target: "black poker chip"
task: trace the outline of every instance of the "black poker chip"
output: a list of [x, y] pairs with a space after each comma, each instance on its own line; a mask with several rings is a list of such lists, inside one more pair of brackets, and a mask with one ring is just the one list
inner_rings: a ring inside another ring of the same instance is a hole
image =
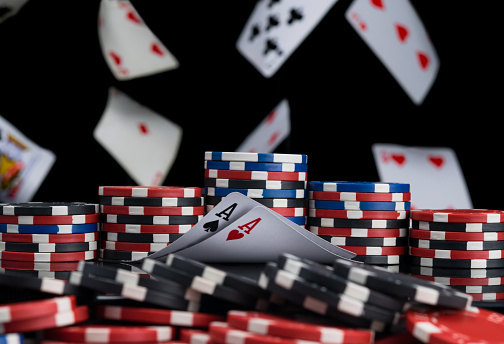
[[504, 249], [504, 241], [460, 241], [438, 240], [419, 239], [415, 238], [409, 238], [409, 246], [413, 247], [431, 249], [456, 250], [464, 250], [471, 251], [475, 250], [479, 251], [484, 250], [500, 250]]
[[92, 242], [70, 243], [28, 243], [6, 242], [0, 242], [0, 251], [23, 252], [31, 252], [35, 253], [50, 252], [69, 252], [90, 251], [98, 249], [98, 241], [90, 241]]
[[421, 266], [413, 265], [409, 265], [409, 272], [416, 275], [426, 276], [443, 277], [475, 278], [483, 278], [504, 277], [504, 268], [477, 269], [451, 268], [436, 268]]
[[247, 189], [276, 189], [280, 190], [289, 189], [303, 189], [307, 186], [305, 181], [294, 181], [272, 180], [256, 180], [234, 179], [210, 178], [204, 178], [203, 186], [210, 187], [230, 188]]
[[319, 235], [319, 237], [329, 242], [334, 245], [341, 246], [398, 246], [404, 246], [408, 245], [408, 237], [393, 237], [373, 238], [351, 237], [331, 236]]
[[101, 232], [101, 239], [107, 241], [111, 241], [139, 243], [159, 243], [157, 242], [166, 243], [171, 243], [182, 237], [183, 233], [181, 234], [165, 234], [161, 233], [157, 234], [145, 233], [125, 233], [105, 232]]
[[386, 255], [382, 256], [376, 255], [358, 255], [354, 257], [353, 256], [352, 260], [363, 263], [367, 264], [378, 265], [400, 265], [407, 264], [409, 259], [408, 255]]
[[411, 228], [416, 229], [435, 231], [462, 232], [497, 232], [504, 231], [504, 222], [494, 223], [477, 223], [455, 222], [432, 222], [415, 220], [411, 220]]
[[77, 215], [94, 214], [99, 212], [99, 206], [98, 204], [82, 202], [26, 202], [22, 203], [0, 203], [0, 215], [31, 216], [49, 216], [72, 215]]
[[430, 267], [439, 268], [463, 268], [467, 269], [480, 268], [486, 269], [493, 268], [504, 268], [504, 260], [500, 259], [452, 259], [432, 258], [428, 258], [413, 256], [409, 256], [408, 261], [409, 259], [410, 264], [414, 265]]
[[99, 248], [99, 258], [104, 260], [121, 261], [135, 261], [146, 257], [155, 252], [148, 252], [130, 251], [112, 250]]
[[[255, 201], [267, 207], [272, 208], [293, 208], [306, 207], [307, 203], [306, 198], [255, 198], [251, 197]], [[221, 196], [211, 196], [205, 195], [205, 204], [210, 205], [214, 205], [218, 204], [221, 200], [226, 198]]]
[[453, 288], [465, 293], [500, 293], [504, 292], [504, 285], [492, 285], [476, 286], [454, 285]]
[[194, 224], [198, 222], [204, 216], [200, 215], [190, 215], [160, 216], [138, 215], [105, 214], [103, 212], [100, 216], [100, 221], [107, 223], [126, 224], [130, 224], [165, 225], [173, 225]]
[[32, 270], [28, 270], [8, 269], [0, 268], [0, 273], [7, 275], [14, 275], [31, 277], [38, 278], [48, 278], [57, 279], [68, 280], [71, 271], [50, 271]]
[[329, 224], [324, 223], [320, 217], [307, 217], [307, 225], [311, 226], [324, 227], [349, 228], [409, 228], [409, 219], [350, 219], [332, 218]]
[[102, 205], [135, 206], [153, 206], [157, 207], [166, 206], [182, 207], [191, 206], [204, 206], [204, 198], [202, 197], [185, 198], [181, 197], [174, 198], [152, 197], [126, 197], [104, 196], [99, 196], [99, 203]]

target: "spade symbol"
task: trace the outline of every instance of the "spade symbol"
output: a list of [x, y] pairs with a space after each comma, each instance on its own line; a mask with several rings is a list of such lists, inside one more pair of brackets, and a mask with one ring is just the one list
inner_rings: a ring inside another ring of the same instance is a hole
[[203, 225], [203, 228], [205, 228], [205, 231], [215, 232], [217, 230], [218, 226], [219, 220], [216, 220], [208, 222]]

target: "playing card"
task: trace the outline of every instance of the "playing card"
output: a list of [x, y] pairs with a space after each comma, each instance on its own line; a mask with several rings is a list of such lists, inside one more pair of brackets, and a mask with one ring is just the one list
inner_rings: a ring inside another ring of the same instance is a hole
[[27, 0], [0, 0], [0, 24], [8, 18], [13, 16], [17, 14], [22, 7], [29, 1]]
[[30, 202], [52, 167], [56, 159], [55, 154], [51, 151], [41, 147], [29, 139], [9, 122], [0, 115], [0, 200], [3, 202]]
[[348, 8], [345, 14], [347, 20], [369, 47], [385, 66], [416, 105], [421, 104], [435, 80], [439, 69], [439, 58], [423, 24], [412, 5], [409, 1], [379, 0], [354, 0]]
[[148, 258], [156, 259], [164, 257], [170, 254], [198, 243], [217, 233], [238, 218], [257, 206], [258, 202], [240, 193], [234, 192], [224, 198], [209, 212], [185, 234], [165, 248], [150, 255]]
[[285, 98], [264, 118], [261, 122], [245, 139], [235, 151], [240, 152], [246, 152], [269, 153], [273, 152], [290, 134], [290, 110], [288, 102]]
[[394, 182], [409, 183], [411, 192], [411, 209], [438, 209], [459, 208], [472, 209], [472, 203], [461, 167], [454, 151], [447, 147], [411, 147], [393, 144], [376, 143], [371, 146], [380, 179], [384, 182]]
[[175, 123], [133, 100], [125, 94], [112, 87], [109, 90], [109, 95], [104, 112], [93, 132], [94, 137], [117, 161], [138, 185], [147, 186], [157, 186], [161, 185], [170, 169], [177, 155], [182, 137], [182, 128]]
[[307, 230], [293, 223], [266, 207], [262, 206], [257, 206], [215, 234], [196, 244], [177, 252], [177, 254], [204, 262], [227, 263], [262, 263], [277, 259], [278, 255], [285, 252], [324, 263], [332, 263], [335, 258], [354, 258], [355, 254], [330, 243]]
[[99, 40], [102, 52], [109, 67], [117, 79], [124, 80], [146, 76], [178, 68], [180, 63], [149, 28], [129, 1], [125, 0], [102, 0], [99, 8], [98, 27]]
[[237, 41], [236, 46], [239, 52], [265, 77], [271, 77], [283, 64], [312, 31], [336, 2], [338, 0], [319, 0], [315, 1], [295, 0], [259, 0], [244, 27]]

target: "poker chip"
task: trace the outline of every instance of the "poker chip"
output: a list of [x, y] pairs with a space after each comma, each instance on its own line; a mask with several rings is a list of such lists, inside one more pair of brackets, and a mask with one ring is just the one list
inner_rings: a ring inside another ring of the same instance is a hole
[[61, 327], [83, 322], [89, 319], [89, 310], [87, 305], [82, 305], [66, 311], [56, 313], [56, 314], [31, 319], [15, 321], [6, 323], [0, 325], [0, 333], [25, 332], [30, 332], [43, 330], [57, 327]]
[[148, 206], [157, 207], [196, 207], [204, 205], [204, 201], [203, 197], [186, 198], [178, 197], [129, 197], [99, 196], [99, 204], [102, 205], [129, 206], [140, 206], [144, 207]]
[[474, 301], [495, 301], [504, 300], [504, 292], [500, 292], [502, 293], [469, 293], [467, 294], [471, 295]]
[[411, 265], [409, 268], [409, 272], [413, 274], [426, 276], [447, 277], [477, 278], [485, 278], [500, 277], [504, 277], [504, 268], [491, 268], [493, 269], [477, 268], [466, 269], [460, 268], [437, 268], [422, 266], [415, 265]]
[[409, 229], [409, 236], [410, 238], [426, 240], [457, 241], [465, 242], [468, 241], [504, 241], [504, 232], [460, 232], [438, 231], [421, 230], [415, 229]]
[[226, 321], [230, 327], [262, 335], [276, 336], [277, 337], [316, 342], [342, 344], [346, 343], [363, 344], [370, 344], [374, 342], [374, 331], [367, 329], [350, 328], [346, 327], [328, 326], [292, 319], [285, 316], [281, 316], [260, 312], [233, 310], [227, 313]]
[[328, 236], [318, 235], [323, 239], [329, 242], [334, 245], [341, 246], [369, 246], [373, 247], [378, 246], [388, 247], [399, 246], [403, 247], [408, 245], [408, 237], [391, 237], [367, 238], [358, 237]]
[[503, 268], [504, 268], [504, 260], [496, 259], [451, 259], [429, 258], [424, 257], [410, 256], [409, 259], [410, 263], [414, 265], [430, 267], [441, 268], [452, 268], [475, 269]]
[[175, 338], [175, 328], [169, 325], [161, 326], [136, 326], [92, 324], [93, 325], [75, 325], [46, 330], [43, 335], [45, 339], [68, 341], [95, 343], [126, 342], [152, 342], [169, 341]]
[[211, 322], [218, 321], [224, 321], [226, 317], [216, 314], [175, 310], [143, 307], [145, 306], [135, 307], [100, 305], [95, 306], [95, 315], [104, 319], [126, 321], [143, 323], [168, 325], [195, 328], [207, 328]]
[[24, 334], [22, 333], [10, 333], [6, 334], [0, 335], [0, 343], [3, 344], [23, 344], [24, 342]]
[[83, 224], [73, 224], [67, 225], [63, 224], [45, 225], [19, 224], [10, 224], [0, 223], [0, 233], [27, 234], [71, 234], [88, 233], [97, 232], [99, 229], [99, 224], [97, 220], [95, 222]]
[[204, 174], [204, 178], [215, 178], [234, 179], [257, 180], [270, 180], [293, 181], [307, 181], [307, 172], [286, 172], [264, 171], [255, 171], [257, 170], [249, 171], [226, 170], [214, 169], [205, 169]]
[[170, 243], [155, 242], [155, 243], [134, 242], [130, 242], [110, 241], [102, 240], [100, 247], [103, 249], [117, 251], [126, 251], [149, 252], [155, 252], [160, 250], [170, 245]]
[[125, 250], [127, 251], [117, 250], [112, 250], [100, 248], [99, 251], [99, 258], [106, 260], [121, 261], [134, 261], [139, 260], [145, 258], [151, 254], [156, 251], [149, 252], [139, 251], [133, 251]]
[[98, 204], [79, 202], [26, 202], [24, 203], [0, 203], [0, 215], [32, 216], [49, 216], [72, 215], [76, 215], [93, 214], [98, 213]]
[[41, 253], [23, 252], [0, 251], [0, 259], [3, 260], [21, 261], [38, 262], [63, 262], [85, 260], [91, 260], [97, 258], [97, 250], [87, 250], [89, 251], [67, 252], [39, 252]]
[[208, 331], [202, 329], [186, 328], [183, 327], [179, 328], [179, 337], [180, 341], [184, 343], [195, 344], [197, 343], [202, 344], [211, 344], [210, 335], [209, 337]]
[[0, 242], [25, 243], [77, 243], [97, 241], [99, 238], [99, 232], [92, 232], [90, 233], [64, 234], [30, 234], [8, 233], [0, 233]]
[[452, 287], [462, 292], [470, 294], [491, 293], [503, 293], [504, 291], [504, 285], [491, 285], [477, 286], [453, 285]]
[[0, 215], [0, 223], [5, 224], [13, 224], [40, 225], [55, 225], [74, 224], [78, 224], [95, 223], [99, 221], [99, 213], [94, 214], [76, 215], [39, 216], [28, 216], [20, 215], [22, 216], [8, 215]]
[[206, 151], [204, 157], [205, 160], [230, 161], [266, 162], [285, 163], [299, 163], [306, 164], [308, 159], [307, 155], [301, 154], [293, 154], [271, 153], [264, 153], [242, 152], [222, 152]]
[[71, 252], [86, 251], [97, 250], [98, 246], [98, 242], [96, 241], [76, 243], [28, 243], [6, 242], [0, 241], [0, 251], [25, 252], [39, 253], [46, 252]]
[[476, 223], [454, 222], [438, 222], [420, 221], [411, 219], [411, 228], [415, 229], [433, 231], [463, 232], [473, 232], [477, 233], [482, 232], [500, 232], [504, 231], [504, 223]]
[[372, 193], [410, 193], [410, 185], [405, 183], [391, 183], [373, 182], [369, 182], [331, 181], [308, 181], [308, 187], [310, 191], [318, 191], [341, 192], [349, 192]]
[[411, 219], [414, 220], [431, 222], [466, 223], [500, 223], [504, 222], [504, 211], [498, 210], [476, 209], [417, 209], [411, 212]]
[[409, 211], [383, 211], [361, 210], [346, 210], [324, 209], [309, 208], [308, 214], [310, 217], [325, 218], [352, 219], [393, 219], [397, 220], [402, 219], [409, 219]]
[[363, 210], [386, 211], [410, 211], [410, 202], [373, 202], [351, 201], [341, 201], [321, 200], [317, 200], [309, 199], [309, 207], [316, 209], [323, 209], [346, 210]]
[[198, 222], [204, 215], [161, 216], [153, 215], [154, 216], [144, 215], [129, 215], [107, 214], [102, 213], [100, 216], [101, 221], [108, 223], [129, 224], [136, 224], [159, 225], [175, 225], [194, 224]]
[[53, 278], [65, 280], [69, 280], [68, 279], [70, 275], [70, 271], [42, 271], [34, 270], [32, 271], [28, 270], [8, 269], [0, 268], [0, 272], [6, 275], [17, 275], [33, 277], [38, 278]]
[[168, 186], [99, 186], [98, 193], [99, 196], [133, 197], [152, 197], [171, 198], [175, 197], [180, 198], [193, 198], [202, 196], [202, 189], [199, 187], [190, 187]]
[[499, 259], [503, 258], [504, 250], [477, 250], [473, 251], [463, 250], [455, 250], [435, 249], [419, 248], [409, 246], [409, 254], [413, 256], [430, 258], [451, 259]]
[[183, 215], [204, 215], [204, 206], [194, 207], [171, 207], [163, 206], [159, 207], [143, 206], [128, 206], [106, 205], [100, 205], [100, 212], [106, 214], [138, 215], [146, 215], [151, 216], [160, 215], [164, 216]]
[[411, 276], [421, 280], [432, 282], [436, 283], [440, 285], [449, 286], [453, 289], [453, 286], [491, 286], [499, 286], [504, 284], [504, 278], [500, 277], [486, 278], [474, 278], [452, 277], [447, 277], [429, 276], [419, 275], [411, 273]]
[[194, 226], [194, 224], [180, 225], [170, 225], [156, 224], [152, 225], [140, 224], [131, 224], [105, 223], [101, 222], [101, 229], [103, 232], [122, 233], [136, 233], [159, 234], [184, 234]]
[[254, 180], [234, 179], [212, 178], [205, 178], [204, 181], [203, 186], [208, 187], [228, 188], [247, 189], [266, 189], [277, 190], [298, 189], [302, 189], [306, 187], [306, 181], [294, 181], [272, 180]]
[[354, 282], [385, 293], [408, 298], [413, 301], [433, 306], [441, 306], [451, 308], [458, 308], [463, 309], [468, 307], [472, 301], [471, 297], [445, 285], [429, 282], [404, 273], [398, 273], [389, 271], [379, 266], [359, 263], [337, 258], [333, 264], [334, 273], [342, 277]]
[[308, 198], [314, 200], [337, 201], [348, 201], [371, 202], [407, 202], [411, 201], [411, 192], [401, 193], [373, 193], [351, 192], [342, 192], [320, 191], [311, 191], [311, 189], [308, 193]]
[[375, 265], [395, 265], [404, 264], [406, 261], [407, 255], [382, 255], [384, 256], [376, 255], [357, 255], [351, 260], [358, 262]]
[[54, 297], [50, 297], [38, 300], [33, 300], [18, 302], [2, 305], [0, 305], [0, 324], [10, 323], [9, 322], [25, 320], [49, 315], [61, 312], [69, 311], [77, 306], [77, 301], [75, 295], [66, 295], [68, 296]]
[[262, 189], [246, 189], [224, 188], [204, 187], [204, 191], [205, 195], [211, 196], [215, 196], [224, 197], [228, 195], [233, 192], [237, 192], [245, 195], [251, 198], [306, 198], [306, 189], [288, 189], [284, 190]]
[[[284, 208], [280, 207], [278, 208], [274, 207], [270, 207], [269, 209], [285, 217], [305, 217], [306, 215], [306, 209], [305, 207], [293, 208]], [[303, 225], [305, 222], [305, 220], [303, 220]]]
[[0, 267], [6, 269], [24, 270], [39, 271], [75, 271], [78, 267], [78, 261], [64, 262], [44, 262], [26, 261], [4, 260], [0, 260]]
[[258, 162], [236, 161], [224, 161], [204, 160], [204, 168], [207, 169], [228, 170], [245, 171], [257, 171], [280, 172], [307, 172], [307, 164], [303, 163], [274, 163]]
[[476, 307], [462, 310], [446, 309], [423, 310], [411, 309], [406, 314], [405, 325], [408, 331], [417, 339], [423, 343], [498, 343], [503, 332], [504, 328], [504, 315], [499, 313]]
[[504, 250], [504, 241], [463, 241], [439, 240], [419, 239], [409, 237], [408, 244], [412, 247], [430, 249], [462, 250], [470, 251], [495, 250]]
[[124, 233], [106, 232], [102, 232], [102, 239], [106, 241], [110, 241], [114, 242], [116, 241], [121, 242], [144, 243], [171, 243], [182, 237], [183, 234], [146, 233]]
[[344, 228], [326, 227], [308, 226], [308, 228], [311, 232], [320, 236], [327, 237], [342, 237], [365, 238], [383, 238], [394, 237], [398, 238], [407, 237], [408, 233], [408, 228]]
[[398, 255], [406, 255], [408, 251], [408, 247], [406, 246], [347, 246], [339, 246], [339, 247], [349, 251], [353, 252], [357, 255], [375, 256]]
[[307, 219], [307, 224], [310, 226], [324, 227], [345, 228], [363, 228], [372, 229], [379, 228], [383, 229], [396, 228], [409, 228], [409, 219], [389, 220], [391, 219], [356, 219], [328, 218], [310, 217], [310, 215]]
[[[293, 208], [306, 207], [306, 202], [305, 198], [255, 198], [254, 200], [259, 203], [267, 207], [272, 208]], [[205, 195], [205, 203], [208, 205], [216, 205], [225, 197], [211, 196]]]
[[284, 216], [284, 218], [298, 225], [303, 226], [306, 222], [306, 217], [304, 216]]

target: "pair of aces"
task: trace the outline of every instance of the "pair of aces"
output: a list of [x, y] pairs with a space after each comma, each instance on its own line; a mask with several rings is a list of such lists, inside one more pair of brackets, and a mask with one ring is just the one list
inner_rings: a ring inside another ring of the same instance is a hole
[[147, 258], [158, 259], [165, 257], [169, 254], [174, 253], [203, 262], [226, 263], [262, 263], [276, 259], [281, 253], [290, 253], [297, 256], [323, 263], [331, 263], [337, 258], [354, 258], [355, 254], [331, 244], [318, 236], [286, 219], [268, 208], [240, 193], [231, 193], [218, 204], [184, 235], [165, 248], [152, 254]]

